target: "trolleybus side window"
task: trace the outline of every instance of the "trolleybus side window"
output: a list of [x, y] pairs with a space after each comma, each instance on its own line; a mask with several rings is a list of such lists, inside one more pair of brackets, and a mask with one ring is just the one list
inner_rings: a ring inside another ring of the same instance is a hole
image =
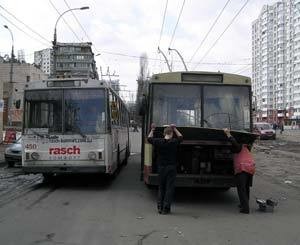
[[110, 103], [111, 113], [111, 117], [112, 125], [119, 125], [119, 108], [117, 95], [116, 97], [114, 94], [110, 92], [110, 96], [111, 98]]
[[126, 126], [125, 119], [125, 108], [123, 104], [121, 102], [121, 115], [120, 113], [121, 119], [121, 126], [124, 127]]
[[106, 110], [107, 114], [106, 118], [107, 118], [106, 122], [107, 126], [107, 131], [110, 132], [111, 130], [112, 119], [111, 116], [111, 108], [110, 103], [111, 99], [110, 101], [111, 92], [108, 90], [106, 90]]

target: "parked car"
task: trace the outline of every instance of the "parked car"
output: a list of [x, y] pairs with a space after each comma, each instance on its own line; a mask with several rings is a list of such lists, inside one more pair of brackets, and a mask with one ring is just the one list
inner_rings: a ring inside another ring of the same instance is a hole
[[259, 122], [261, 123], [254, 123], [254, 131], [260, 135], [260, 139], [276, 139], [276, 132], [273, 128], [271, 124], [263, 122]]
[[5, 150], [4, 157], [5, 155], [5, 160], [9, 167], [13, 167], [18, 164], [19, 165], [21, 165], [22, 159], [22, 139], [20, 136], [19, 138], [6, 148]]

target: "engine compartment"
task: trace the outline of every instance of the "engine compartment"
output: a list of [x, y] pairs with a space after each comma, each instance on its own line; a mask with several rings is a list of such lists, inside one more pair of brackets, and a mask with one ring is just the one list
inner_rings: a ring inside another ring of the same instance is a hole
[[[233, 167], [232, 152], [231, 154], [230, 146], [217, 146], [190, 145], [180, 144], [177, 155], [177, 174], [200, 175], [233, 175], [234, 172]], [[153, 154], [152, 172], [157, 173], [158, 167], [156, 161], [157, 157], [157, 153], [154, 149]]]
[[[204, 128], [182, 127], [178, 127], [178, 130], [183, 134], [183, 142], [178, 146], [177, 161], [177, 174], [198, 175], [214, 175], [231, 176], [234, 174], [233, 163], [233, 155], [231, 152], [231, 144], [224, 133], [223, 129]], [[231, 131], [231, 133], [240, 144], [252, 144], [257, 137], [257, 135], [246, 131]], [[157, 157], [157, 153], [154, 147], [152, 154], [152, 173], [157, 173], [157, 165], [156, 161]], [[159, 138], [163, 138], [163, 127], [157, 127], [154, 133], [154, 137]]]

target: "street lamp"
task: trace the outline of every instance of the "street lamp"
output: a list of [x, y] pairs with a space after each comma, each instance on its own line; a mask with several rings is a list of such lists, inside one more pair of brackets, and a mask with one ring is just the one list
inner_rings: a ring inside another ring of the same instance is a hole
[[10, 33], [12, 41], [11, 57], [10, 62], [10, 79], [9, 83], [8, 100], [8, 124], [10, 127], [12, 123], [11, 112], [12, 104], [12, 100], [13, 82], [13, 71], [14, 53], [14, 39], [13, 34], [9, 27], [6, 25], [4, 25], [4, 29], [5, 27]]
[[62, 16], [68, 12], [75, 10], [85, 10], [90, 8], [87, 6], [86, 6], [79, 8], [75, 8], [69, 9], [65, 11], [61, 14], [60, 15], [57, 19], [55, 25], [54, 31], [53, 48], [53, 59], [54, 57], [53, 72], [55, 75], [56, 71], [56, 51], [57, 35], [57, 25]]
[[170, 53], [170, 51], [175, 51], [177, 53], [181, 60], [184, 66], [186, 71], [188, 71], [187, 67], [184, 60], [182, 56], [177, 49], [173, 49], [169, 47], [168, 49]]

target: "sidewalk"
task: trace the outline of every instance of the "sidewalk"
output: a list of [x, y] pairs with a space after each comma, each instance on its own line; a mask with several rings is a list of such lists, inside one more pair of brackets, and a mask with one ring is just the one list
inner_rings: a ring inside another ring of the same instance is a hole
[[298, 129], [285, 129], [282, 133], [281, 135], [279, 130], [276, 131], [277, 138], [283, 140], [295, 142], [300, 142], [300, 130]]

